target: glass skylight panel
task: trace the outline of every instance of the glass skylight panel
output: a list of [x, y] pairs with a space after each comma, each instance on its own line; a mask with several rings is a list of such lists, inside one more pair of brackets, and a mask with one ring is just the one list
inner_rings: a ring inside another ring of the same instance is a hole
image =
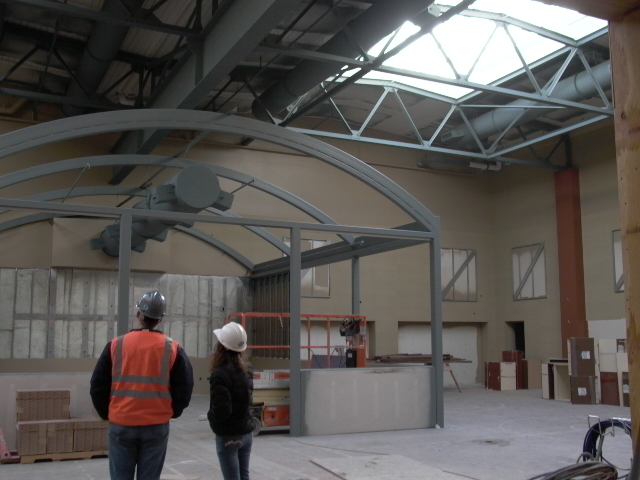
[[[564, 8], [545, 4], [532, 0], [477, 0], [471, 5], [470, 9], [501, 14], [553, 31], [577, 40], [607, 26], [607, 22], [604, 20], [588, 17], [578, 12]], [[438, 4], [443, 3], [437, 0]]]
[[[466, 76], [473, 66], [476, 59], [496, 29], [496, 24], [482, 19], [459, 16], [455, 16], [443, 25], [439, 25], [434, 29], [433, 33], [442, 46], [445, 52], [451, 60], [457, 72], [461, 75]], [[473, 38], [471, 42], [468, 35], [461, 35], [461, 32], [473, 32]]]
[[[495, 14], [493, 18], [481, 18], [459, 14], [434, 29], [432, 33], [426, 34], [386, 61], [383, 66], [454, 80], [458, 76], [473, 83], [488, 84], [524, 68], [519, 53], [528, 65], [564, 47], [564, 43], [552, 40], [538, 33], [508, 23], [509, 18], [531, 25], [533, 30], [546, 29], [577, 40], [608, 26], [605, 21], [585, 16], [577, 12], [563, 8], [546, 5], [532, 0], [476, 0], [468, 10]], [[467, 88], [382, 72], [371, 71], [364, 79], [390, 80], [457, 99], [472, 91]], [[407, 21], [401, 28], [381, 41], [368, 51], [369, 56], [377, 57], [398, 45], [420, 29], [415, 25]], [[435, 4], [446, 8], [457, 5], [461, 0], [436, 0]]]

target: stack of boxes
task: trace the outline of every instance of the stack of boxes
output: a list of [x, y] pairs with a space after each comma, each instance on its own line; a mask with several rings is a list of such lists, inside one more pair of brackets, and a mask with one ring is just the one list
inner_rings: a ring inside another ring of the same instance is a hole
[[611, 405], [630, 406], [629, 401], [629, 387], [628, 360], [625, 339], [600, 339], [597, 341], [598, 351], [599, 383], [601, 395], [601, 403]]
[[571, 392], [571, 403], [576, 404], [594, 404], [598, 403], [600, 385], [597, 381], [596, 356], [596, 350], [595, 343], [593, 338], [581, 338], [575, 337], [568, 340], [569, 364], [569, 369]]
[[[568, 339], [568, 360], [556, 359], [542, 365], [543, 398], [549, 398], [559, 400], [569, 400], [575, 404], [595, 404], [599, 403], [620, 406], [629, 406], [628, 363], [625, 339], [597, 339], [585, 337]], [[563, 369], [558, 367], [564, 366], [559, 362], [564, 362], [568, 370], [570, 389], [565, 391], [563, 380]], [[545, 390], [550, 393], [545, 396]]]
[[529, 362], [524, 359], [523, 351], [502, 351], [502, 362], [485, 362], [485, 388], [493, 390], [512, 390], [532, 388], [529, 384]]
[[94, 418], [84, 419], [72, 419], [69, 414], [70, 398], [70, 390], [58, 389], [60, 390], [22, 390], [16, 392], [16, 408], [17, 450], [20, 457], [81, 452], [99, 452], [104, 453], [107, 449], [107, 430], [108, 422]]

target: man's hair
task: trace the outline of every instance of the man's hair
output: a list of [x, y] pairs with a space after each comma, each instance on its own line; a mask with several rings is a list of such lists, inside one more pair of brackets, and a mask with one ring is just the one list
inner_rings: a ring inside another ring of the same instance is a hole
[[158, 319], [148, 317], [142, 314], [141, 315], [141, 321], [144, 325], [146, 328], [153, 329], [160, 323], [161, 319], [162, 318]]

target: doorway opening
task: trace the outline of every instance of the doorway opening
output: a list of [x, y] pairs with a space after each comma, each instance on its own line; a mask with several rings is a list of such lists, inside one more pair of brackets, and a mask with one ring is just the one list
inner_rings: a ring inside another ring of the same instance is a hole
[[523, 321], [518, 321], [514, 322], [506, 322], [510, 328], [511, 332], [511, 345], [513, 348], [513, 350], [522, 351], [523, 353], [523, 357], [526, 358], [525, 345], [525, 330]]

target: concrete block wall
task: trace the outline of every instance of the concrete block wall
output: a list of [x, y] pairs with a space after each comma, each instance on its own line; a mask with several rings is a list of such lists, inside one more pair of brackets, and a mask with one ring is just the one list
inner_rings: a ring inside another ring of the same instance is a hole
[[[97, 358], [106, 344], [116, 333], [118, 276], [117, 272], [54, 268], [50, 269], [28, 269], [0, 268], [0, 359]], [[213, 329], [223, 326], [226, 314], [251, 311], [252, 301], [247, 280], [243, 278], [145, 273], [131, 273], [130, 296], [132, 303], [129, 314], [130, 329], [137, 325], [135, 303], [144, 292], [157, 289], [165, 295], [167, 300], [167, 313], [159, 328], [182, 345], [189, 356], [197, 358], [206, 358], [211, 350]]]

